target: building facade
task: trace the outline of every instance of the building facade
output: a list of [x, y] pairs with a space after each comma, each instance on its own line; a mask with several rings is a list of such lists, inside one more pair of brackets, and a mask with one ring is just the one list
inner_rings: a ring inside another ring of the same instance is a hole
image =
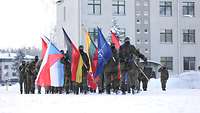
[[116, 20], [119, 27], [124, 33], [123, 37], [129, 36], [131, 39], [131, 43], [136, 45], [137, 48], [151, 60], [155, 61], [167, 66], [171, 74], [177, 74], [186, 71], [193, 70], [197, 70], [197, 68], [200, 64], [200, 53], [196, 51], [200, 50], [200, 39], [198, 38], [200, 35], [200, 2], [197, 0], [61, 0], [57, 2], [57, 37], [54, 41], [56, 45], [60, 48], [64, 49], [65, 47], [63, 34], [61, 29], [63, 26], [68, 34], [73, 40], [76, 45], [84, 44], [85, 35], [85, 31], [88, 31], [93, 39], [96, 40], [97, 36], [97, 26], [101, 28], [105, 37], [109, 42], [110, 35], [110, 31], [113, 26], [113, 20]]
[[[2, 81], [2, 83], [8, 80], [9, 81], [17, 82], [19, 79], [19, 73], [17, 73], [17, 71], [14, 66], [14, 65], [16, 61], [16, 59], [15, 59], [17, 55], [16, 53], [0, 53], [0, 84]], [[34, 56], [26, 55], [24, 58], [25, 61], [32, 61], [34, 58]]]

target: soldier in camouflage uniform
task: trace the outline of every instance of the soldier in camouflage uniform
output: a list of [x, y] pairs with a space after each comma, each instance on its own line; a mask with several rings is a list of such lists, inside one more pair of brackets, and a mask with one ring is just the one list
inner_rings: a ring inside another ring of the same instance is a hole
[[29, 75], [31, 79], [30, 79], [31, 93], [34, 94], [35, 92], [35, 81], [37, 77], [37, 72], [38, 74], [37, 67], [36, 66], [39, 59], [38, 56], [35, 56], [35, 57], [34, 61], [31, 62], [28, 67], [28, 75]]
[[70, 57], [68, 52], [67, 50], [64, 56], [61, 60], [61, 63], [65, 64], [64, 65], [64, 89], [67, 95], [68, 94], [70, 93], [71, 81], [71, 62], [69, 57]]
[[130, 40], [127, 36], [124, 41], [124, 44], [120, 46], [119, 52], [120, 64], [122, 78], [121, 79], [121, 89], [123, 94], [125, 94], [125, 74], [128, 74], [128, 85], [132, 90], [133, 95], [134, 93], [135, 88], [138, 92], [139, 91], [139, 87], [138, 74], [139, 74], [138, 70], [138, 66], [135, 60], [136, 60], [137, 56], [138, 57], [144, 60], [145, 61], [147, 60], [144, 55], [141, 54], [135, 47], [135, 46], [130, 44]]
[[161, 72], [161, 77], [160, 75], [162, 89], [164, 91], [166, 91], [166, 84], [169, 77], [169, 74], [167, 68], [164, 66], [163, 66], [157, 71], [160, 72]]
[[64, 75], [65, 78], [64, 79], [64, 86], [66, 94], [69, 94], [72, 86], [71, 75], [71, 61], [70, 60], [68, 51], [67, 51], [64, 57], [64, 63], [65, 61], [64, 66], [65, 67], [64, 70], [65, 68], [64, 73], [65, 77]]
[[27, 62], [25, 68], [25, 75], [26, 75], [25, 79], [26, 77], [25, 82], [25, 93], [27, 94], [31, 93], [31, 77], [29, 73], [29, 68], [30, 62]]
[[[141, 72], [140, 71], [138, 79], [139, 81], [139, 86], [142, 81], [142, 85], [143, 91], [147, 91], [148, 80], [151, 78], [152, 74], [152, 68], [151, 71], [149, 67], [148, 69], [146, 66], [144, 66], [143, 71], [145, 74], [145, 75]], [[149, 79], [146, 78], [147, 76], [148, 78]], [[145, 78], [145, 76], [146, 76], [146, 77]]]
[[83, 60], [82, 75], [82, 83], [80, 84], [83, 89], [82, 89], [84, 94], [86, 94], [88, 92], [87, 77], [88, 72], [90, 68], [89, 62], [89, 58], [87, 54], [85, 53], [83, 49], [84, 49], [82, 45], [79, 46], [79, 51], [81, 55]]
[[23, 92], [23, 88], [25, 92], [25, 86], [26, 88], [25, 84], [26, 86], [25, 80], [26, 82], [26, 62], [24, 61], [22, 61], [22, 63], [19, 68], [20, 76], [19, 76], [20, 90], [21, 95]]
[[112, 57], [105, 66], [104, 73], [105, 73], [106, 87], [106, 93], [109, 94], [110, 94], [111, 87], [113, 87], [114, 91], [117, 92], [118, 86], [118, 75], [117, 77], [118, 73], [118, 66], [119, 60], [118, 53], [115, 47], [114, 43], [111, 43]]

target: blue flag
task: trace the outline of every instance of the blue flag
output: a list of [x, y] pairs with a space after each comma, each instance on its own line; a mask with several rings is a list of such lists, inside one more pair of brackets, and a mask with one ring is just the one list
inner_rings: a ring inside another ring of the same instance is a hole
[[105, 39], [100, 29], [98, 27], [98, 60], [97, 69], [94, 76], [96, 77], [102, 74], [104, 69], [104, 65], [107, 64], [108, 60], [112, 57], [112, 52], [110, 46]]

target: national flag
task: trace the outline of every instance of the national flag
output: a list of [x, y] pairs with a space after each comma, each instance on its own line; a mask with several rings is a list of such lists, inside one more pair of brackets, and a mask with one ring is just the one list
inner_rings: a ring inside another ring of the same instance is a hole
[[64, 34], [64, 38], [66, 43], [68, 52], [69, 54], [69, 58], [71, 62], [71, 67], [72, 81], [77, 81], [75, 82], [81, 83], [82, 81], [82, 72], [83, 60], [78, 49], [77, 48], [71, 40], [65, 31], [63, 27], [62, 29]]
[[87, 31], [86, 36], [86, 52], [89, 57], [90, 61], [90, 66], [91, 64], [90, 68], [91, 66], [90, 71], [91, 72], [93, 72], [93, 74], [96, 70], [98, 59], [98, 49], [91, 38], [90, 37], [89, 33]]
[[110, 46], [105, 39], [100, 29], [98, 27], [98, 59], [97, 68], [94, 76], [96, 77], [102, 74], [102, 73], [104, 69], [104, 65], [107, 64], [108, 60], [112, 57], [112, 52]]
[[87, 31], [86, 36], [86, 52], [89, 57], [90, 61], [89, 59], [90, 63], [90, 69], [88, 73], [88, 78], [87, 76], [88, 80], [88, 86], [92, 88], [92, 89], [96, 89], [96, 85], [97, 86], [94, 79], [94, 76], [93, 76], [95, 72], [97, 67], [98, 57], [98, 49], [91, 38], [90, 37], [89, 33]]
[[36, 81], [35, 81], [37, 85], [42, 86], [52, 86], [59, 87], [64, 85], [64, 66], [60, 61], [62, 57], [63, 59], [63, 54], [61, 54], [59, 50], [50, 42], [48, 43], [48, 47], [44, 56], [44, 58], [41, 65]]
[[[120, 47], [120, 43], [119, 40], [116, 35], [116, 34], [111, 31], [112, 37], [111, 36], [112, 43], [116, 44], [115, 45], [115, 47], [118, 51]], [[120, 80], [121, 77], [120, 76], [121, 71], [120, 70], [120, 64], [118, 64], [118, 79]]]

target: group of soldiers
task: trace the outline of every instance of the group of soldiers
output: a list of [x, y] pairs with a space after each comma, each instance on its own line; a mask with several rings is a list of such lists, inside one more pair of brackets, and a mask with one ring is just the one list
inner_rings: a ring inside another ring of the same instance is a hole
[[[148, 80], [152, 77], [144, 70], [146, 69], [145, 65], [147, 62], [147, 58], [136, 49], [135, 46], [130, 44], [130, 38], [126, 37], [123, 44], [120, 46], [119, 50], [116, 49], [114, 44], [111, 43], [112, 56], [111, 58], [104, 67], [104, 72], [95, 79], [98, 89], [98, 93], [102, 93], [106, 92], [107, 94], [111, 94], [111, 92], [118, 94], [121, 90], [122, 94], [130, 93], [134, 94], [140, 92], [140, 81], [143, 85], [143, 90], [146, 91], [147, 89]], [[81, 93], [86, 94], [90, 92], [96, 93], [96, 89], [88, 87], [88, 78], [87, 80], [89, 69], [90, 69], [89, 58], [84, 51], [84, 48], [81, 44], [79, 47], [79, 51], [81, 55], [83, 60], [82, 75], [82, 82], [78, 83], [72, 80], [71, 71], [71, 59], [67, 50], [65, 54], [63, 50], [59, 51], [65, 56], [60, 60], [64, 65], [64, 87], [52, 87], [50, 86], [45, 88], [46, 93], [61, 93], [65, 92], [67, 94], [72, 93], [77, 94]], [[30, 62], [30, 63], [23, 61], [21, 66], [19, 67], [20, 73], [20, 92], [23, 93], [23, 85], [26, 94], [31, 93], [35, 93], [35, 80], [41, 63], [41, 59], [40, 62], [37, 56], [36, 56], [34, 61]], [[159, 70], [161, 73], [161, 80], [162, 90], [165, 91], [166, 89], [166, 83], [169, 76], [168, 72], [165, 66], [162, 66]], [[144, 62], [143, 67], [139, 62], [141, 58]], [[37, 85], [38, 89], [38, 93], [41, 93], [41, 87]], [[120, 65], [120, 76], [118, 76], [119, 70], [118, 70]]]

